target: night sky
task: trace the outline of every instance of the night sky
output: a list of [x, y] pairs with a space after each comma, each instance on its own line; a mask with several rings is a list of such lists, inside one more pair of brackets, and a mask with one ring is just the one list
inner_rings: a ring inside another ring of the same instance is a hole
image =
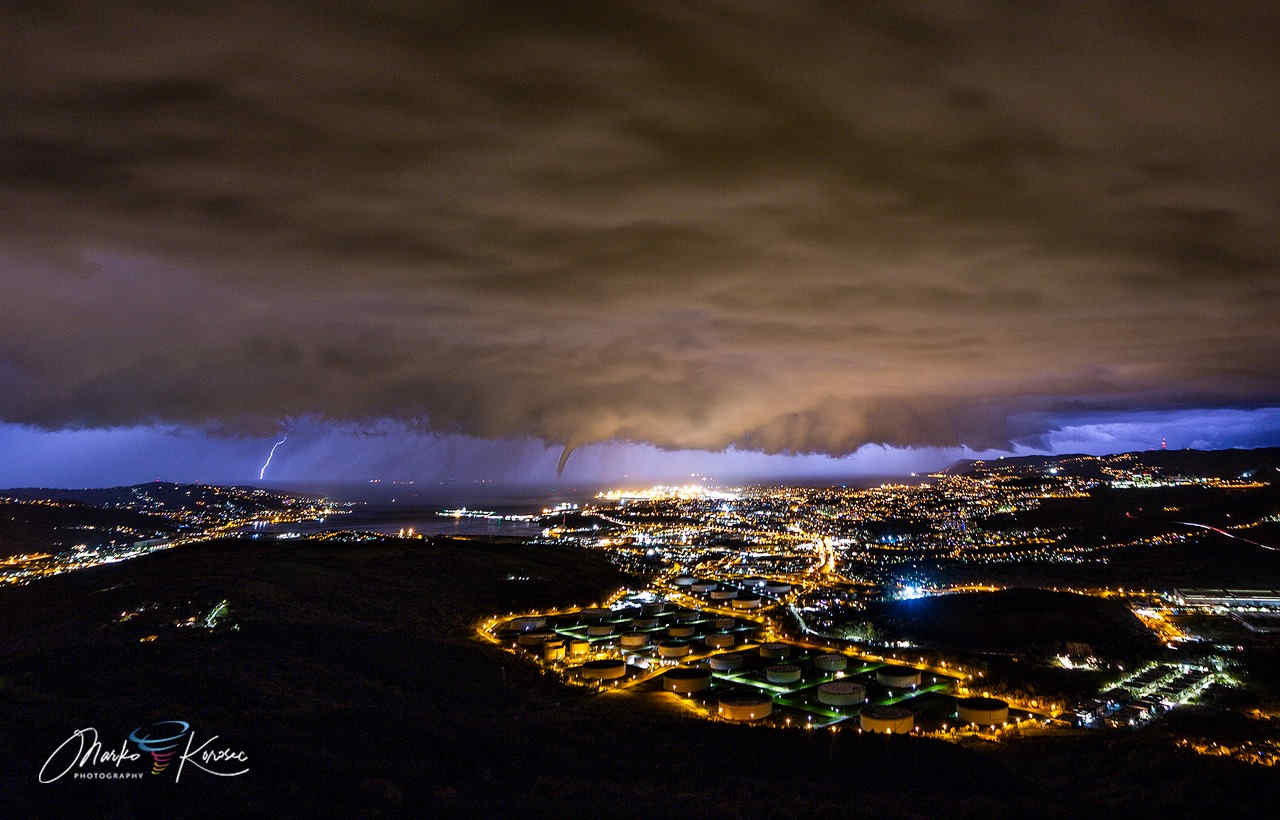
[[250, 480], [281, 433], [277, 478], [470, 477], [552, 480], [562, 446], [578, 446], [566, 478], [704, 470], [788, 474], [927, 469], [972, 452], [1094, 451], [1173, 446], [1252, 446], [1280, 442], [1280, 150], [1280, 5], [1271, 2], [877, 3], [258, 2], [122, 4], [98, 2], [6, 4], [0, 18], [0, 380], [0, 484], [110, 483], [155, 478]]

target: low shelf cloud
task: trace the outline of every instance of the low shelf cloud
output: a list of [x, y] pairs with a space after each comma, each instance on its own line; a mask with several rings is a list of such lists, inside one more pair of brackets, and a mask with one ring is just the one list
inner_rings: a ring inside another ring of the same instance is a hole
[[849, 455], [868, 445], [1008, 451], [1053, 434], [1069, 415], [1270, 407], [1280, 401], [1277, 338], [1280, 161], [1269, 143], [1280, 124], [1275, 53], [1280, 14], [1269, 5], [1168, 3], [1157, 8], [1086, 2], [1063, 9], [960, 2], [856, 9], [807, 3], [431, 4], [262, 3], [117, 14], [112, 2], [0, 11], [6, 66], [0, 85], [8, 109], [0, 133], [0, 419], [49, 430], [177, 426], [254, 439], [284, 432], [284, 419], [309, 415], [340, 425], [375, 426], [389, 419], [419, 433], [537, 441], [552, 450], [616, 441], [679, 450]]

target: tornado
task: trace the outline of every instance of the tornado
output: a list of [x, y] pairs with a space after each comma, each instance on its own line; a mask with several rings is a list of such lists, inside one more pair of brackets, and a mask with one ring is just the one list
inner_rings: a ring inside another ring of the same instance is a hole
[[575, 444], [570, 443], [565, 445], [557, 465], [556, 472], [558, 478], [562, 476], [564, 469], [571, 454], [576, 448]]

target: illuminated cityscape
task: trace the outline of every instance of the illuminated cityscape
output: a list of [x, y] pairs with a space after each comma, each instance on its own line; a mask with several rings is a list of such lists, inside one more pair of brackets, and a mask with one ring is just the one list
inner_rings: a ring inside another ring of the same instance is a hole
[[[6, 547], [11, 554], [0, 559], [0, 584], [26, 584], [43, 577], [123, 561], [178, 546], [194, 544], [224, 536], [229, 533], [271, 525], [307, 521], [323, 522], [329, 517], [349, 512], [349, 505], [269, 491], [261, 488], [166, 484], [158, 483], [85, 493], [63, 492], [56, 497], [40, 497], [40, 491], [28, 491], [15, 498], [0, 493], [0, 515], [10, 523], [26, 525], [11, 535], [15, 543]], [[57, 510], [43, 532], [31, 526], [29, 519], [32, 508]], [[40, 545], [27, 551], [20, 551], [23, 542]], [[64, 523], [82, 519], [87, 523]]]
[[[1187, 704], [1209, 702], [1242, 685], [1248, 649], [1265, 648], [1280, 619], [1280, 594], [1274, 590], [1203, 590], [1169, 586], [1069, 583], [1054, 565], [1109, 579], [1129, 556], [1194, 543], [1209, 526], [1180, 520], [1181, 505], [1163, 505], [1140, 536], [1118, 539], [1051, 508], [1082, 511], [1117, 490], [1205, 498], [1270, 490], [1269, 482], [1212, 475], [1191, 475], [1145, 464], [1126, 453], [1117, 457], [978, 462], [904, 483], [857, 488], [765, 486], [726, 490], [698, 485], [605, 491], [543, 529], [541, 541], [596, 552], [628, 573], [649, 578], [643, 586], [622, 588], [604, 602], [578, 609], [493, 615], [476, 628], [483, 639], [503, 645], [571, 686], [622, 692], [664, 691], [684, 698], [687, 706], [708, 719], [816, 729], [901, 732], [947, 739], [1139, 726]], [[1043, 608], [1088, 598], [1104, 601], [1146, 637], [1146, 654], [1116, 645], [1094, 647], [1068, 630], [1054, 641], [1000, 647], [969, 636], [968, 646], [917, 637], [896, 611], [943, 595], [954, 601], [1038, 593]], [[992, 655], [1079, 672], [1099, 685], [1038, 689], [1015, 673], [989, 674]], [[1273, 528], [1280, 521], [1267, 503], [1254, 518], [1233, 520], [1232, 532]], [[1145, 509], [1144, 496], [1129, 492], [1125, 520]], [[1239, 624], [1255, 638], [1238, 644], [1226, 637]], [[1270, 766], [1275, 758], [1256, 753], [1255, 760]], [[888, 672], [906, 670], [899, 682]], [[966, 699], [984, 699], [977, 710]]]
[[127, 0], [0, 4], [0, 818], [796, 818], [1273, 818], [1280, 795], [1280, 7], [1274, 0], [1030, 3], [954, 0], [914, 3], [611, 1], [137, 3]]

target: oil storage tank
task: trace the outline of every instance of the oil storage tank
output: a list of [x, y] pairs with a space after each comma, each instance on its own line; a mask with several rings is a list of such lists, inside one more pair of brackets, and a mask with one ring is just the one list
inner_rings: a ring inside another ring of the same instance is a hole
[[815, 669], [821, 672], [828, 673], [832, 673], [847, 670], [848, 660], [846, 656], [838, 654], [827, 654], [816, 657], [813, 662]]
[[793, 664], [779, 664], [770, 666], [766, 670], [766, 680], [772, 683], [779, 684], [789, 684], [799, 682], [803, 676], [800, 667]]
[[614, 680], [624, 677], [626, 673], [625, 661], [612, 659], [588, 661], [580, 667], [580, 673], [583, 678], [589, 680]]
[[860, 713], [860, 725], [863, 730], [872, 732], [902, 734], [908, 733], [914, 728], [914, 714], [909, 710], [899, 706], [866, 706]]
[[740, 653], [735, 652], [712, 656], [708, 660], [708, 664], [711, 669], [718, 672], [733, 672], [742, 668], [745, 664], [745, 657]]
[[841, 680], [828, 682], [819, 686], [817, 692], [817, 699], [822, 704], [839, 707], [860, 704], [866, 700], [866, 690], [864, 686], [854, 681]]
[[620, 644], [622, 648], [629, 649], [638, 649], [647, 646], [649, 642], [649, 636], [644, 633], [638, 633], [634, 632], [622, 635], [620, 639]]
[[712, 677], [710, 670], [694, 668], [676, 668], [662, 676], [664, 690], [684, 694], [701, 691], [710, 688]]
[[689, 642], [678, 640], [669, 640], [661, 642], [657, 646], [658, 657], [665, 659], [673, 659], [687, 656], [692, 652]]
[[718, 711], [719, 716], [728, 720], [739, 721], [753, 721], [767, 716], [772, 713], [772, 700], [767, 696], [760, 694], [747, 693], [726, 695], [719, 700]]
[[703, 639], [704, 643], [710, 648], [715, 649], [723, 649], [731, 647], [735, 644], [735, 636], [731, 633], [715, 633], [706, 635]]
[[886, 666], [876, 671], [877, 681], [884, 686], [892, 688], [913, 688], [921, 684], [921, 672], [915, 668], [895, 666]]
[[999, 725], [1006, 723], [1009, 718], [1009, 707], [1006, 701], [988, 697], [972, 697], [957, 700], [957, 715], [961, 721], [982, 726]]
[[758, 652], [761, 657], [772, 659], [781, 659], [789, 656], [791, 649], [789, 644], [778, 642], [770, 642], [759, 645]]
[[548, 640], [554, 637], [554, 633], [547, 631], [535, 631], [525, 633], [518, 636], [517, 641], [518, 645], [525, 648], [534, 648], [539, 647]]
[[549, 640], [543, 643], [543, 654], [544, 660], [548, 662], [563, 661], [566, 654], [566, 643], [562, 640]]

